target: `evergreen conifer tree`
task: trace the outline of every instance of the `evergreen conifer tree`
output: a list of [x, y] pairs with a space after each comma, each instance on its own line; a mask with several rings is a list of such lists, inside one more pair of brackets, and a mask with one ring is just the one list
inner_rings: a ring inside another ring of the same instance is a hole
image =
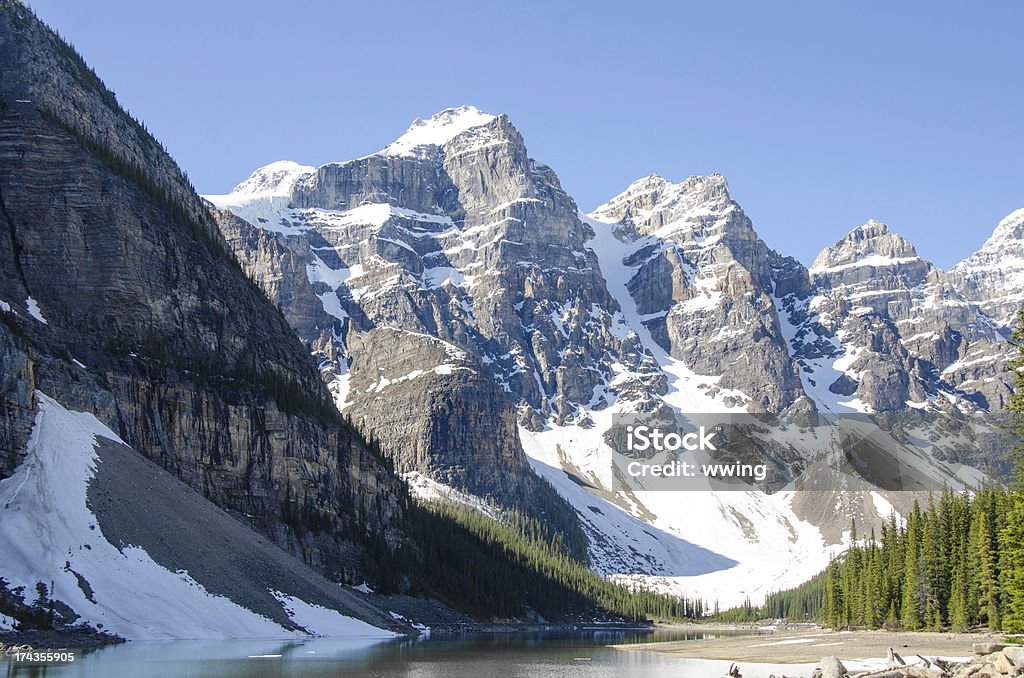
[[1004, 630], [1011, 633], [1024, 633], [1024, 308], [1018, 312], [1017, 322], [1011, 341], [1017, 352], [1016, 356], [1010, 362], [1010, 367], [1014, 372], [1014, 387], [1008, 408], [1015, 416], [1010, 428], [1017, 439], [1013, 449], [1014, 465], [1014, 476], [1008, 500], [1008, 509], [1005, 514], [1005, 525], [1000, 532], [1000, 549], [1003, 560], [1003, 587], [1006, 613], [1003, 620]]

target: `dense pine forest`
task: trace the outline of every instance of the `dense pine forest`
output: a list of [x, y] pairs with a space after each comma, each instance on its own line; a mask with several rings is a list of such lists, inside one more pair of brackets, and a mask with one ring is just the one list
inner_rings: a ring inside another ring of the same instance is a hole
[[576, 558], [536, 520], [513, 511], [506, 511], [500, 520], [494, 520], [474, 508], [444, 503], [429, 503], [416, 506], [413, 512], [413, 530], [423, 536], [424, 552], [403, 554], [404, 564], [414, 570], [417, 591], [437, 598], [480, 618], [499, 619], [524, 618], [531, 610], [549, 620], [600, 617], [631, 620], [665, 620], [698, 619], [704, 616], [703, 602], [630, 589], [603, 579], [592, 571], [585, 562]]
[[1018, 441], [1014, 449], [1015, 473], [1009, 487], [993, 483], [970, 494], [947, 492], [929, 498], [927, 507], [915, 502], [912, 512], [901, 522], [894, 515], [881, 527], [881, 534], [858, 535], [856, 525], [850, 526], [854, 546], [815, 578], [797, 588], [770, 596], [764, 606], [747, 605], [718, 615], [725, 621], [744, 621], [772, 617], [820, 621], [833, 628], [874, 628], [963, 631], [976, 626], [1024, 634], [1024, 313], [1022, 309], [1011, 342], [1018, 352], [1010, 367], [1015, 373], [1014, 393], [1009, 408], [1017, 417], [1010, 430]]
[[1020, 496], [1001, 487], [989, 486], [972, 495], [945, 493], [923, 510], [916, 504], [903, 525], [898, 525], [894, 517], [883, 526], [880, 540], [874, 534], [852, 548], [826, 570], [822, 590], [821, 621], [832, 627], [902, 628], [908, 630], [944, 630], [963, 631], [980, 624], [995, 630], [1024, 631], [1024, 590], [1019, 589], [1021, 549]]

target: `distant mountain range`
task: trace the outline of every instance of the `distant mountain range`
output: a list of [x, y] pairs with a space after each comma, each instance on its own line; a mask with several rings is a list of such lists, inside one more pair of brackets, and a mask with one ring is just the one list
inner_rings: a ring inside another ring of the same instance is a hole
[[[987, 468], [994, 460], [977, 441], [998, 435], [987, 422], [1005, 407], [1009, 393], [1006, 340], [1024, 291], [1024, 209], [1007, 216], [980, 250], [946, 272], [919, 257], [912, 245], [883, 224], [870, 220], [822, 251], [810, 268], [767, 247], [719, 174], [672, 183], [656, 174], [641, 178], [586, 216], [562, 188], [554, 170], [529, 158], [524, 140], [507, 117], [463, 105], [414, 122], [396, 141], [368, 157], [313, 167], [282, 160], [257, 170], [228, 195], [207, 196], [225, 241], [320, 361], [320, 372], [341, 412], [384, 449], [413, 486], [456, 496], [481, 496], [510, 508], [529, 505], [537, 475], [549, 481], [575, 509], [590, 539], [591, 563], [600, 572], [664, 590], [735, 602], [799, 582], [823, 568], [842, 543], [851, 518], [873, 523], [910, 499], [866, 483], [856, 491], [699, 494], [613, 491], [607, 434], [615, 413], [750, 411], [799, 422], [825, 415], [868, 414], [906, 433], [893, 433], [894, 454], [914, 456], [928, 446], [921, 472], [939, 479], [973, 477], [964, 464]], [[814, 462], [820, 442], [775, 446], [775, 473], [795, 482]]]

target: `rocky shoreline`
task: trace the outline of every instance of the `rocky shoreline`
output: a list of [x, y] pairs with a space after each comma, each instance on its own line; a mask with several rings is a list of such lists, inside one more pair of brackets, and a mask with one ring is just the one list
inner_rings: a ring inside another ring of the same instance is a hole
[[[834, 656], [823, 657], [811, 674], [811, 678], [1006, 678], [1024, 675], [1024, 645], [1007, 646], [1001, 643], [984, 642], [973, 644], [974, 658], [965, 662], [954, 662], [935, 657], [930, 659], [917, 654], [911, 659], [906, 659], [890, 647], [884, 668], [849, 672], [841, 660]], [[730, 678], [741, 678], [743, 672], [734, 664], [726, 675]], [[791, 678], [785, 674], [776, 678]]]
[[88, 629], [65, 629], [52, 631], [34, 630], [0, 632], [0, 657], [8, 656], [20, 652], [47, 650], [82, 649], [95, 649], [109, 645], [122, 643], [126, 640], [112, 634], [103, 633]]
[[710, 636], [719, 631], [739, 634], [701, 640], [645, 643], [611, 646], [622, 651], [647, 651], [684, 659], [723, 660], [732, 664], [725, 675], [731, 678], [742, 678], [744, 665], [777, 666], [779, 671], [773, 678], [994, 678], [1024, 676], [1024, 645], [1010, 643], [1001, 635], [990, 633], [946, 633], [863, 631], [832, 631], [816, 627], [781, 627], [766, 626], [718, 626], [708, 629]]

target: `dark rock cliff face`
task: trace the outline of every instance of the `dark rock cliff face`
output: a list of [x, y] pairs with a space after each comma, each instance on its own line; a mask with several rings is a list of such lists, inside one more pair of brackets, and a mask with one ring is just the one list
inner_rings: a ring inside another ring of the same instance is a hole
[[173, 161], [140, 125], [131, 119], [75, 53], [19, 3], [0, 0], [0, 304], [0, 478], [9, 475], [22, 458], [33, 418], [36, 388], [72, 408], [93, 412], [135, 448], [224, 508], [245, 514], [282, 546], [334, 578], [361, 580], [367, 534], [396, 543], [403, 493], [399, 482], [338, 418], [309, 353], [278, 311], [244, 275], [202, 203]]

